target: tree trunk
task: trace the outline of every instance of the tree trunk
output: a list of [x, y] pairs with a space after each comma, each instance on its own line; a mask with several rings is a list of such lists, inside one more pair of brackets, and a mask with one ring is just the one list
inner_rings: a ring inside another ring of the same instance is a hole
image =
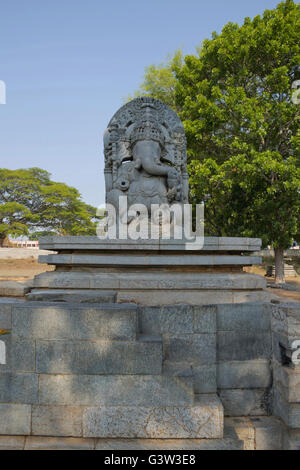
[[284, 267], [284, 249], [280, 248], [275, 248], [275, 283], [277, 284], [281, 284], [285, 282]]
[[3, 247], [4, 245], [4, 244], [6, 237], [0, 237], [0, 247]]

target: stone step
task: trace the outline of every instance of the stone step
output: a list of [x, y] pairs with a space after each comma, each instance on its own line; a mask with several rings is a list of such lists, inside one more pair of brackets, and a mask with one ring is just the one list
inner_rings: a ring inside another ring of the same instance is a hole
[[[120, 450], [154, 450], [161, 451], [162, 449], [178, 451], [183, 450], [193, 450], [197, 451], [204, 450], [243, 450], [243, 441], [236, 439], [227, 438], [219, 439], [106, 439], [63, 437], [31, 436], [7, 436], [0, 436], [0, 450], [105, 450], [109, 451]], [[124, 461], [127, 465], [129, 461], [127, 456]], [[152, 459], [154, 464], [155, 455]]]
[[36, 341], [36, 372], [44, 374], [105, 374], [109, 375], [122, 374], [132, 374], [153, 375], [162, 373], [162, 342], [160, 338], [141, 338], [137, 341], [117, 341], [113, 340], [83, 341], [67, 341], [63, 340], [55, 341]]
[[39, 257], [39, 263], [45, 263], [50, 265], [95, 266], [165, 266], [230, 266], [239, 265], [243, 266], [257, 264], [261, 264], [262, 260], [261, 257], [255, 256], [224, 255], [220, 254], [205, 254], [207, 255], [192, 254], [188, 251], [177, 255], [163, 254], [156, 255], [148, 254], [114, 254], [114, 256], [107, 254], [102, 255], [98, 254], [57, 254], [43, 255]]
[[193, 404], [194, 398], [192, 377], [173, 377], [158, 375], [53, 375], [41, 374], [39, 377], [39, 403], [45, 405], [56, 405], [95, 406], [114, 407], [118, 406], [129, 407], [146, 407], [189, 406]]
[[149, 406], [140, 407], [136, 406], [94, 407], [86, 409], [83, 413], [83, 437], [112, 438], [150, 438], [154, 439], [203, 438], [223, 438], [223, 410], [222, 405], [217, 395], [212, 394], [210, 395], [200, 395], [193, 405], [185, 406]]
[[120, 304], [82, 304], [39, 302], [25, 302], [13, 305], [11, 310], [12, 320], [12, 335], [30, 339], [61, 340], [135, 340], [137, 332], [137, 305], [128, 303]]
[[[107, 250], [131, 250], [135, 250], [185, 251], [189, 250], [191, 243], [184, 240], [177, 240], [155, 239], [139, 240], [139, 244], [134, 240], [129, 239], [123, 240], [102, 240], [95, 236], [55, 236], [53, 237], [43, 237], [39, 239], [39, 245], [41, 249], [58, 251], [65, 250], [90, 250], [94, 251]], [[232, 237], [204, 237], [204, 245], [200, 251], [258, 251], [261, 247], [261, 240], [258, 238]]]
[[46, 290], [36, 289], [26, 294], [26, 298], [31, 301], [43, 301], [64, 302], [87, 303], [114, 303], [116, 300], [116, 291], [104, 291], [95, 289], [91, 291], [83, 289], [56, 289]]

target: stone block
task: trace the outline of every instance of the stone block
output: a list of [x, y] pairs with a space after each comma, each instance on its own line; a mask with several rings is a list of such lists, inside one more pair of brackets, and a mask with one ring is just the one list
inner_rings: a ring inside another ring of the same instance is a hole
[[160, 306], [152, 307], [139, 307], [139, 329], [144, 334], [160, 335], [161, 334], [188, 334], [193, 333], [194, 329], [193, 324], [193, 308], [189, 305], [173, 305], [161, 307]]
[[83, 435], [87, 437], [120, 438], [153, 438], [157, 439], [168, 438], [223, 438], [223, 413], [222, 406], [216, 395], [202, 395], [194, 406], [184, 407], [174, 407], [170, 406], [164, 407], [95, 407], [85, 410], [83, 417]]
[[286, 399], [282, 393], [279, 387], [275, 387], [274, 390], [273, 405], [274, 415], [280, 417], [287, 426], [295, 429], [300, 428], [300, 403], [288, 403]]
[[193, 371], [192, 366], [188, 363], [181, 362], [183, 363], [176, 362], [164, 361], [163, 366], [163, 374], [167, 376], [178, 377], [193, 377]]
[[10, 329], [11, 327], [11, 303], [5, 303], [0, 301], [0, 329]]
[[289, 403], [300, 403], [300, 367], [289, 367], [283, 366], [274, 360], [273, 365], [274, 387], [278, 388], [286, 401]]
[[300, 429], [286, 429], [284, 435], [284, 450], [300, 450]]
[[245, 361], [257, 359], [269, 359], [272, 353], [271, 340], [271, 334], [266, 332], [258, 331], [253, 331], [234, 330], [230, 331], [220, 331], [217, 335], [217, 355], [219, 361]]
[[0, 404], [0, 434], [5, 435], [26, 435], [30, 434], [31, 426], [31, 405], [23, 404]]
[[150, 376], [118, 375], [113, 376], [89, 375], [40, 375], [39, 390], [39, 403], [45, 405], [63, 405], [110, 406], [181, 406], [193, 404], [193, 382], [191, 377]]
[[32, 434], [39, 436], [71, 436], [78, 437], [82, 436], [82, 420], [83, 408], [78, 406], [44, 406], [34, 405], [32, 408]]
[[11, 281], [0, 281], [0, 296], [7, 297], [23, 297], [30, 289], [31, 288], [21, 282]]
[[219, 395], [224, 407], [225, 416], [260, 416], [269, 414], [271, 403], [271, 399], [269, 391], [265, 389], [246, 389], [244, 390], [236, 389], [230, 390], [220, 390]]
[[8, 372], [12, 371], [25, 372], [35, 372], [35, 346], [34, 341], [29, 340], [22, 338], [13, 336], [13, 334], [1, 336], [1, 341], [4, 341], [6, 345], [6, 365], [0, 365], [0, 372]]
[[39, 289], [35, 289], [26, 295], [26, 299], [33, 301], [71, 302], [76, 303], [114, 303], [116, 299], [116, 291], [98, 291], [95, 289], [91, 290], [77, 289], [50, 289], [43, 290]]
[[140, 340], [135, 342], [123, 341], [50, 341], [37, 341], [36, 346], [36, 369], [38, 373], [50, 374], [105, 374], [109, 375], [116, 374], [161, 374], [162, 368], [162, 345], [161, 340], [149, 339], [146, 341]]
[[215, 333], [217, 328], [216, 323], [216, 315], [217, 309], [216, 305], [202, 305], [198, 306], [194, 306], [194, 331], [197, 333]]
[[108, 304], [100, 306], [93, 304], [84, 306], [73, 304], [58, 305], [56, 304], [46, 304], [33, 302], [26, 306], [18, 307], [14, 305], [12, 313], [12, 322], [14, 335], [25, 338], [44, 339], [54, 339], [61, 340], [65, 339], [76, 340], [94, 340], [102, 339], [131, 340], [136, 338], [137, 320], [136, 305], [128, 304], [118, 305]]
[[102, 439], [97, 439], [96, 446], [96, 450], [127, 450], [125, 451], [134, 450], [146, 450], [151, 451], [155, 450], [159, 451], [164, 450], [182, 451], [189, 450], [194, 450], [198, 451], [205, 450], [243, 450], [243, 442], [239, 440], [227, 438], [219, 439], [115, 439]]
[[38, 376], [34, 374], [12, 373], [0, 373], [0, 403], [16, 403], [31, 404], [37, 402], [38, 392]]
[[271, 371], [270, 360], [263, 360], [240, 361], [222, 362], [217, 365], [217, 381], [219, 389], [243, 389], [268, 388], [271, 384]]
[[239, 440], [243, 442], [243, 450], [255, 450], [255, 430], [253, 425], [248, 417], [226, 417], [224, 420], [224, 435], [234, 440]]
[[94, 450], [95, 446], [95, 442], [94, 439], [86, 439], [70, 437], [42, 437], [28, 436], [26, 439], [25, 450], [62, 450]]
[[282, 450], [283, 444], [283, 425], [281, 421], [272, 416], [262, 416], [250, 418], [255, 430], [255, 450]]
[[240, 304], [226, 304], [217, 306], [217, 323], [219, 331], [243, 330], [250, 331], [255, 330], [270, 331], [271, 317], [270, 305], [262, 303], [242, 303]]
[[0, 450], [23, 450], [25, 445], [25, 436], [0, 436]]
[[216, 334], [195, 334], [193, 335], [167, 336], [166, 334], [163, 338], [164, 358], [167, 360], [174, 362], [189, 362], [197, 364], [214, 364], [216, 361]]
[[215, 363], [210, 365], [205, 365], [199, 366], [195, 365], [192, 367], [194, 375], [194, 390], [196, 394], [216, 393], [217, 389], [216, 368]]
[[300, 335], [300, 307], [299, 303], [295, 303], [291, 302], [286, 304], [272, 305], [272, 331], [275, 333], [284, 335], [289, 338], [293, 338], [294, 337], [299, 339]]

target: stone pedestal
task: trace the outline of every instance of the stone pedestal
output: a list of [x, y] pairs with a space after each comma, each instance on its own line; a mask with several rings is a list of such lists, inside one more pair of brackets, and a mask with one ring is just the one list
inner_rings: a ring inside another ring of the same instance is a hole
[[134, 302], [141, 305], [155, 306], [156, 305], [230, 303], [266, 301], [269, 295], [264, 289], [267, 283], [262, 277], [244, 272], [243, 267], [261, 263], [261, 258], [250, 253], [259, 250], [261, 243], [259, 239], [206, 237], [203, 249], [194, 249], [193, 245], [179, 240], [146, 240], [142, 241], [120, 240], [101, 241], [96, 237], [46, 237], [40, 240], [40, 247], [56, 253], [39, 257], [40, 262], [56, 266], [55, 271], [41, 274], [35, 277], [33, 290], [27, 295], [29, 300], [93, 301], [102, 302], [112, 301], [121, 302]]

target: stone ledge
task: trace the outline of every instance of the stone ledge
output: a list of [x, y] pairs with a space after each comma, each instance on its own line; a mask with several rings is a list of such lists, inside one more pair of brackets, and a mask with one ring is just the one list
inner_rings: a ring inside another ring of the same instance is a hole
[[201, 395], [197, 400], [194, 405], [178, 407], [171, 406], [159, 407], [93, 407], [85, 410], [83, 414], [83, 437], [138, 438], [223, 438], [223, 408], [219, 398], [215, 395]]
[[[140, 240], [138, 243], [134, 240], [101, 240], [95, 236], [66, 236], [62, 237], [42, 237], [39, 241], [40, 248], [44, 249], [57, 251], [62, 250], [76, 250], [80, 249], [89, 250], [178, 250], [184, 250], [189, 249], [190, 244], [183, 240]], [[214, 250], [224, 251], [228, 250], [233, 251], [259, 251], [261, 247], [261, 240], [257, 238], [225, 237], [205, 237], [203, 249], [209, 251], [216, 251]]]
[[140, 266], [144, 267], [151, 266], [224, 266], [250, 266], [254, 264], [261, 264], [262, 260], [261, 257], [251, 256], [225, 255], [196, 255], [185, 252], [177, 256], [171, 255], [147, 255], [143, 254], [139, 255], [125, 254], [106, 254], [108, 255], [92, 254], [88, 255], [82, 254], [63, 254], [40, 256], [39, 263], [45, 263], [50, 265], [85, 266]]
[[109, 451], [118, 450], [190, 450], [243, 450], [243, 441], [236, 439], [226, 437], [222, 439], [107, 439], [85, 438], [59, 437], [29, 436], [0, 436], [0, 450], [95, 450], [105, 450]]

